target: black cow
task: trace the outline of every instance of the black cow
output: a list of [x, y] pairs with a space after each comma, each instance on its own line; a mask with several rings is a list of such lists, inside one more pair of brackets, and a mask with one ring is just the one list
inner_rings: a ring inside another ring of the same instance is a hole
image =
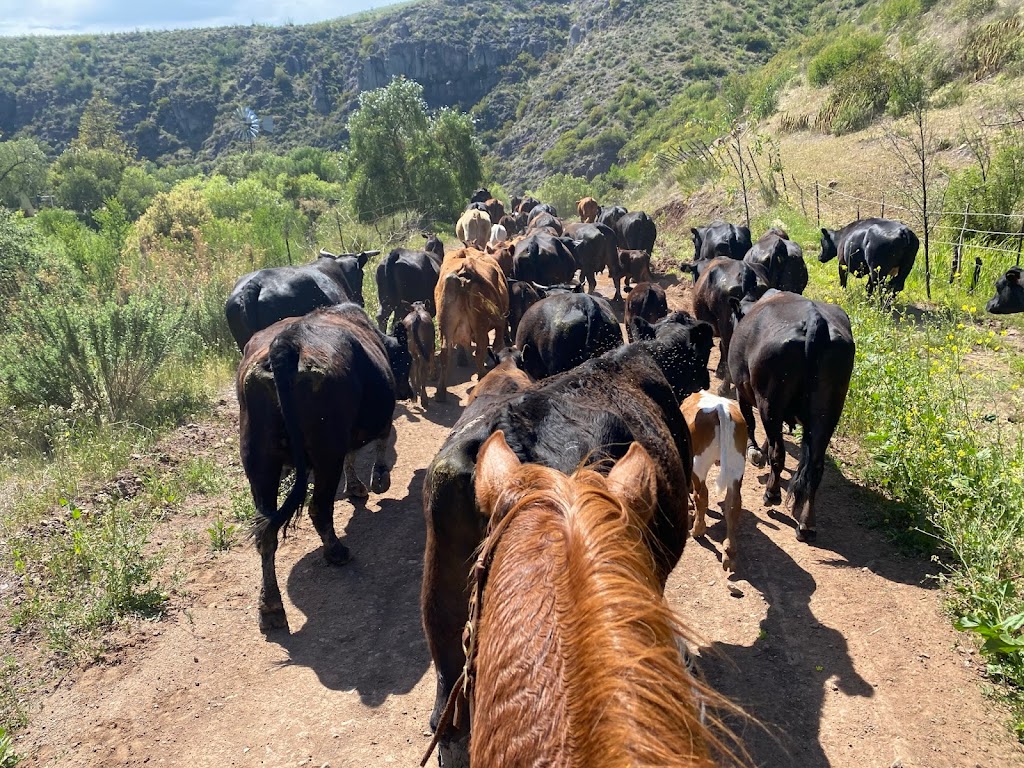
[[371, 251], [354, 254], [335, 255], [321, 249], [318, 259], [309, 264], [262, 269], [245, 275], [236, 283], [225, 304], [225, 313], [230, 330], [241, 351], [253, 334], [284, 318], [301, 316], [317, 308], [350, 301], [363, 305], [363, 268], [370, 256], [377, 255], [380, 251]]
[[535, 216], [531, 215], [528, 224], [528, 232], [538, 230], [548, 229], [557, 236], [563, 235], [563, 222], [558, 218], [548, 213], [541, 213]]
[[[468, 612], [468, 573], [490, 521], [481, 517], [475, 501], [474, 472], [479, 446], [499, 428], [519, 459], [570, 472], [582, 465], [592, 465], [606, 473], [609, 462], [621, 459], [632, 442], [639, 442], [656, 462], [657, 509], [644, 534], [662, 586], [681, 555], [687, 537], [689, 481], [692, 459], [689, 435], [678, 404], [687, 394], [709, 386], [707, 362], [713, 340], [706, 324], [691, 326], [667, 324], [659, 328], [656, 339], [622, 347], [523, 390], [478, 398], [465, 410], [428, 469], [424, 484], [426, 544], [421, 600], [423, 622], [437, 677], [435, 704], [430, 723], [435, 728], [465, 661], [462, 640]], [[463, 765], [469, 718], [461, 717], [458, 729], [448, 729], [439, 741], [442, 765]]]
[[718, 258], [709, 262], [694, 287], [693, 303], [694, 313], [699, 320], [709, 323], [720, 338], [720, 360], [715, 374], [722, 380], [720, 393], [727, 394], [731, 382], [728, 363], [732, 336], [736, 322], [735, 303], [742, 300], [756, 300], [769, 288], [766, 275], [758, 266], [729, 258]]
[[877, 218], [870, 218], [853, 222], [836, 231], [822, 228], [820, 263], [825, 263], [838, 256], [838, 264], [840, 285], [845, 288], [847, 284], [847, 273], [851, 272], [857, 277], [868, 276], [867, 291], [870, 295], [876, 285], [884, 285], [894, 294], [902, 290], [915, 261], [919, 246], [919, 238], [909, 227], [899, 221]]
[[[376, 440], [376, 457], [369, 486], [376, 493], [384, 493], [390, 485], [390, 470], [384, 462], [396, 399], [413, 397], [408, 379], [411, 362], [403, 325], [396, 325], [396, 338], [383, 335], [359, 306], [345, 304], [324, 308], [299, 318], [290, 317], [256, 333], [246, 346], [237, 376], [241, 458], [250, 486], [258, 517], [254, 527], [255, 542], [262, 559], [262, 586], [259, 602], [260, 628], [266, 630], [288, 626], [274, 569], [279, 530], [300, 512], [306, 498], [309, 473], [313, 473], [314, 485], [309, 514], [324, 546], [324, 557], [331, 564], [342, 564], [349, 559], [348, 551], [335, 534], [333, 518], [334, 498], [344, 471], [349, 495], [364, 498], [368, 493], [354, 472], [355, 450]], [[294, 466], [296, 480], [280, 508], [277, 501], [284, 466]]]
[[627, 250], [644, 250], [649, 254], [653, 254], [657, 233], [657, 229], [653, 220], [644, 211], [635, 211], [624, 214], [616, 223], [614, 227], [618, 241], [618, 247]]
[[504, 215], [498, 223], [505, 228], [507, 235], [511, 237], [521, 232], [521, 229], [516, 217], [509, 215]]
[[538, 203], [529, 210], [527, 220], [527, 228], [532, 227], [532, 223], [535, 218], [544, 214], [548, 214], [558, 219], [558, 215], [556, 209], [551, 205], [544, 203]]
[[526, 196], [520, 201], [519, 205], [513, 208], [514, 212], [528, 214], [532, 211], [534, 207], [540, 204], [540, 201], [531, 196]]
[[475, 190], [470, 199], [470, 203], [486, 203], [486, 201], [492, 198], [490, 191], [486, 188], [480, 188]]
[[513, 265], [512, 276], [519, 280], [526, 280], [546, 285], [566, 283], [573, 279], [577, 268], [577, 263], [571, 251], [561, 239], [546, 233], [534, 233], [525, 237], [516, 244], [513, 255]]
[[522, 280], [508, 280], [509, 304], [509, 319], [510, 339], [515, 339], [519, 324], [523, 316], [529, 308], [547, 296], [568, 293], [578, 293], [582, 291], [582, 284], [576, 282], [572, 283], [549, 286], [545, 286]]
[[609, 275], [613, 282], [614, 290], [613, 301], [621, 301], [620, 280], [624, 279], [623, 291], [630, 292], [630, 280], [637, 282], [649, 282], [653, 280], [650, 270], [650, 252], [646, 250], [625, 250], [617, 247], [614, 260], [608, 263]]
[[651, 325], [669, 314], [666, 290], [656, 283], [650, 282], [639, 282], [626, 298], [623, 321], [626, 328], [628, 342], [636, 341], [632, 322], [634, 318], [641, 318]]
[[788, 234], [782, 229], [772, 228], [756, 242], [743, 258], [745, 262], [759, 266], [766, 274], [768, 283], [772, 288], [802, 294], [808, 282], [808, 273], [801, 246], [788, 238]]
[[597, 223], [610, 227], [614, 231], [617, 223], [628, 211], [625, 207], [619, 206], [615, 206], [607, 208], [602, 208], [597, 220]]
[[515, 344], [521, 352], [524, 370], [533, 378], [538, 380], [573, 368], [592, 357], [596, 357], [622, 344], [622, 332], [611, 306], [603, 297], [586, 294], [568, 293], [548, 296], [533, 304], [523, 315], [516, 332]]
[[580, 270], [580, 279], [587, 281], [589, 293], [594, 293], [596, 289], [596, 274], [601, 272], [616, 260], [616, 235], [610, 227], [602, 224], [573, 223], [565, 224], [565, 233], [573, 238], [576, 242], [574, 253]]
[[443, 243], [435, 233], [429, 234], [423, 233], [423, 237], [425, 240], [424, 250], [435, 254], [439, 260], [443, 261], [445, 253]]
[[1024, 286], [1021, 282], [1022, 272], [1021, 267], [1012, 267], [996, 281], [996, 295], [986, 304], [986, 311], [995, 314], [1008, 314], [1024, 312]]
[[442, 260], [433, 251], [415, 251], [403, 248], [395, 248], [378, 264], [375, 276], [380, 306], [376, 319], [381, 330], [386, 331], [391, 317], [399, 311], [407, 312], [414, 302], [422, 302], [431, 314], [435, 314], [434, 295]]
[[691, 228], [692, 238], [695, 250], [694, 262], [680, 262], [680, 269], [691, 273], [695, 282], [699, 279], [704, 269], [715, 258], [729, 258], [741, 261], [747, 252], [752, 248], [751, 235], [748, 227], [735, 225], [717, 220], [706, 226], [699, 228]]
[[[748, 432], [748, 457], [756, 466], [763, 466], [766, 452], [771, 469], [763, 500], [768, 504], [781, 502], [780, 477], [785, 458], [782, 425], [796, 422], [803, 425], [799, 464], [789, 486], [789, 497], [797, 524], [797, 539], [812, 542], [816, 537], [814, 500], [822, 478], [827, 447], [842, 413], [854, 365], [855, 345], [848, 315], [837, 305], [813, 301], [793, 293], [771, 291], [753, 305], [737, 325], [728, 354], [728, 363]], [[764, 449], [757, 449], [753, 406], [757, 406], [767, 438]]]

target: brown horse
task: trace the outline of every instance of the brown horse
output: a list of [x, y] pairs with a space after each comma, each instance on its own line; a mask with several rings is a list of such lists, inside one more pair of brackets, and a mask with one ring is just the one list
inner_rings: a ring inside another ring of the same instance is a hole
[[656, 466], [645, 449], [635, 442], [606, 477], [584, 468], [569, 476], [541, 465], [521, 464], [499, 429], [482, 445], [477, 464], [476, 499], [482, 514], [492, 521], [474, 572], [479, 582], [472, 588], [477, 620], [467, 666], [472, 724], [469, 761], [475, 768], [529, 766], [714, 766], [713, 754], [724, 754], [720, 741], [702, 721], [698, 695], [708, 696], [688, 673], [676, 640], [682, 630], [662, 596], [655, 565], [642, 534], [654, 512], [657, 498]]

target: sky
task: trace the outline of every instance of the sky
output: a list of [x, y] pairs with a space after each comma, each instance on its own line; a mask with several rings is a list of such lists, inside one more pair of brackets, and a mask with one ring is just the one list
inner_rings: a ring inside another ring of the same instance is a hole
[[0, 35], [105, 33], [130, 31], [138, 29], [163, 29], [258, 24], [277, 25], [289, 23], [301, 24], [326, 20], [392, 4], [395, 0], [254, 0], [159, 0], [155, 3], [148, 0], [0, 0]]

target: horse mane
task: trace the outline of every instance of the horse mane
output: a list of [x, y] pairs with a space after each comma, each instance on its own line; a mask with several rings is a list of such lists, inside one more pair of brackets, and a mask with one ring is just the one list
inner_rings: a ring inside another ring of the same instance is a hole
[[736, 709], [688, 674], [675, 640], [689, 634], [664, 601], [642, 525], [610, 491], [604, 477], [586, 468], [568, 476], [539, 465], [522, 465], [494, 502], [490, 533], [481, 548], [495, 548], [486, 583], [479, 629], [471, 749], [474, 764], [511, 766], [535, 763], [542, 755], [556, 766], [578, 765], [633, 766], [711, 766], [737, 760], [725, 742], [733, 740], [713, 716], [711, 728], [702, 721], [699, 696], [708, 705]]

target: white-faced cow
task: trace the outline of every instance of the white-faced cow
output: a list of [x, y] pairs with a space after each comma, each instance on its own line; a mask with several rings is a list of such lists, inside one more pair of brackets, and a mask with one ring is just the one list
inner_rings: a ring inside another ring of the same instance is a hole
[[919, 246], [919, 238], [908, 226], [898, 221], [878, 218], [870, 218], [853, 222], [839, 230], [822, 229], [820, 262], [825, 263], [838, 256], [839, 283], [844, 289], [847, 284], [847, 274], [851, 273], [857, 277], [867, 276], [867, 292], [871, 295], [876, 285], [882, 285], [894, 294], [902, 290], [915, 261]]
[[[764, 466], [765, 453], [771, 469], [763, 500], [769, 505], [781, 502], [780, 477], [785, 458], [782, 427], [784, 423], [803, 425], [798, 468], [790, 483], [789, 498], [797, 524], [797, 540], [812, 541], [816, 538], [814, 501], [823, 475], [826, 450], [841, 416], [854, 365], [855, 345], [848, 315], [837, 305], [813, 301], [792, 293], [771, 290], [755, 303], [737, 302], [737, 311], [744, 315], [736, 327], [728, 354], [729, 368], [748, 431], [748, 457], [756, 466]], [[757, 406], [766, 434], [765, 448], [757, 448], [753, 408]]]
[[[396, 325], [396, 338], [384, 336], [360, 307], [350, 303], [319, 309], [301, 318], [288, 318], [256, 333], [246, 345], [237, 375], [237, 394], [240, 410], [240, 446], [242, 463], [250, 485], [258, 517], [254, 527], [255, 544], [262, 558], [262, 585], [259, 603], [259, 624], [264, 631], [288, 626], [274, 567], [279, 530], [300, 512], [306, 498], [309, 473], [314, 475], [314, 487], [308, 513], [322, 541], [324, 557], [330, 564], [342, 564], [349, 559], [349, 551], [336, 536], [333, 519], [334, 497], [344, 471], [348, 495], [364, 498], [368, 492], [354, 471], [355, 450], [373, 441], [378, 445], [369, 488], [378, 494], [388, 490], [391, 474], [385, 458], [396, 400], [411, 397], [408, 379], [410, 360], [403, 325]], [[283, 467], [292, 466], [295, 471], [294, 485], [279, 508], [278, 499]]]
[[225, 315], [231, 332], [241, 351], [253, 334], [284, 318], [301, 316], [317, 308], [350, 301], [363, 305], [363, 268], [370, 256], [378, 255], [380, 251], [368, 251], [357, 254], [336, 255], [322, 249], [318, 258], [310, 264], [262, 269], [245, 275], [237, 281], [225, 304]]
[[1024, 285], [1022, 285], [1022, 269], [1018, 267], [1012, 267], [996, 281], [996, 295], [986, 304], [986, 311], [995, 314], [1010, 314], [1024, 312]]

